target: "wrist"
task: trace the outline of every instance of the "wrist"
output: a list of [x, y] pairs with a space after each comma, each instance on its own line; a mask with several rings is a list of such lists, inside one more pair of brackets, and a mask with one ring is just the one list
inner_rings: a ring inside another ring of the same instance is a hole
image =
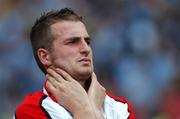
[[73, 114], [74, 119], [79, 119], [79, 117], [82, 119], [95, 119], [95, 114], [93, 113], [95, 113], [91, 105], [89, 104], [85, 106], [80, 107], [82, 108], [76, 109], [73, 113], [72, 111], [72, 116]]

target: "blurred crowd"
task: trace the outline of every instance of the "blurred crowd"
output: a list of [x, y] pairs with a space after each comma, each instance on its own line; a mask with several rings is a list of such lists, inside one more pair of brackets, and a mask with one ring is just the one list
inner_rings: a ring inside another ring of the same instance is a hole
[[93, 46], [95, 71], [100, 82], [110, 92], [121, 97], [126, 97], [133, 106], [137, 119], [180, 119], [180, 34], [180, 0], [0, 0], [0, 95], [0, 119], [11, 119], [16, 107], [26, 94], [42, 89], [45, 78], [35, 62], [29, 40], [29, 33], [32, 25], [37, 17], [39, 17], [43, 12], [60, 9], [64, 7], [69, 7], [76, 11], [84, 17], [90, 35], [93, 40], [91, 45]]

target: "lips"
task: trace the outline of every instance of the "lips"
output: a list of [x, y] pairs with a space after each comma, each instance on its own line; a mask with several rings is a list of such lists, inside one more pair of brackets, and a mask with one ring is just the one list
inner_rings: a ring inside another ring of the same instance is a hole
[[91, 62], [91, 59], [87, 58], [83, 58], [78, 61], [81, 62], [83, 61], [86, 62]]
[[78, 60], [78, 62], [88, 62], [86, 63], [91, 62], [91, 59], [89, 58], [80, 58], [82, 59]]

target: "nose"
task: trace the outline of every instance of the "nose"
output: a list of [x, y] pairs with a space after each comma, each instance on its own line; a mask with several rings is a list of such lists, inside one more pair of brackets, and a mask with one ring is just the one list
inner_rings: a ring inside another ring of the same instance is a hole
[[88, 55], [91, 51], [91, 47], [90, 46], [84, 38], [81, 38], [80, 47], [79, 46], [80, 53]]

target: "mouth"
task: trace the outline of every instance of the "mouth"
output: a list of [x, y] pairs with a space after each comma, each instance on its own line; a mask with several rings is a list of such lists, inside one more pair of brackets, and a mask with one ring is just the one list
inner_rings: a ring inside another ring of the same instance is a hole
[[91, 59], [89, 58], [83, 58], [77, 61], [87, 65], [91, 64]]

